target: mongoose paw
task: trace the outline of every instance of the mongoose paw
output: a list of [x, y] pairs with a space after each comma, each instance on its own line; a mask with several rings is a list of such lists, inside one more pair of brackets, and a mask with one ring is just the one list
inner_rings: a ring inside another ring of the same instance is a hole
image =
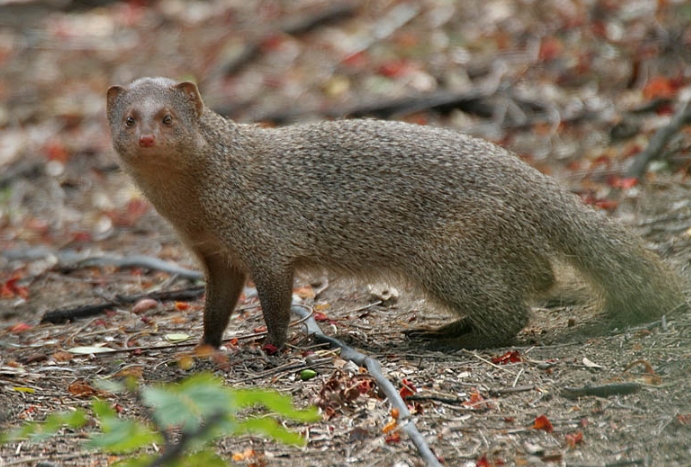
[[406, 331], [404, 333], [408, 338], [415, 339], [435, 340], [444, 339], [454, 339], [460, 337], [461, 335], [468, 334], [473, 332], [473, 327], [470, 321], [466, 318], [461, 318], [461, 319], [437, 328], [418, 328]]
[[472, 325], [469, 320], [464, 318], [459, 320], [438, 328], [431, 329], [427, 328], [419, 328], [403, 332], [407, 337], [414, 340], [426, 340], [425, 346], [433, 350], [481, 349], [494, 347], [509, 346], [513, 342], [514, 338], [499, 339], [493, 339], [487, 336], [479, 334], [473, 330]]

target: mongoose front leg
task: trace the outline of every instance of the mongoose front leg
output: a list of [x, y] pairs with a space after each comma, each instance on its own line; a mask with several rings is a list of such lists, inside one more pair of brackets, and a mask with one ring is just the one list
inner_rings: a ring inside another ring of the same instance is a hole
[[245, 283], [246, 275], [233, 266], [221, 255], [216, 253], [207, 255], [199, 254], [206, 271], [206, 301], [204, 315], [204, 334], [202, 342], [218, 348], [222, 342], [222, 337]]
[[293, 272], [282, 268], [270, 267], [265, 266], [252, 275], [257, 291], [267, 329], [266, 344], [271, 344], [280, 349], [285, 343], [290, 319], [290, 308], [292, 297]]

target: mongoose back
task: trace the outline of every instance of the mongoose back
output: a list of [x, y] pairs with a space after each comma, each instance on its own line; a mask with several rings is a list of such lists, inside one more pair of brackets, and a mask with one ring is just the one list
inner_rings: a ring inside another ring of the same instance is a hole
[[228, 121], [205, 106], [195, 84], [160, 78], [142, 78], [126, 86], [112, 86], [107, 92], [107, 114], [115, 148], [129, 174], [154, 206], [173, 226], [204, 267], [207, 287], [203, 342], [217, 347], [248, 275], [256, 285], [268, 333], [267, 342], [280, 347], [286, 341], [294, 273], [299, 269], [319, 267], [357, 275], [385, 274], [415, 282], [428, 298], [459, 315], [461, 319], [430, 333], [471, 349], [509, 344], [529, 320], [528, 298], [551, 288], [555, 280], [551, 260], [560, 259], [571, 263], [601, 296], [608, 321], [626, 324], [652, 320], [684, 305], [680, 278], [626, 229], [590, 209], [552, 180], [497, 145], [448, 130], [377, 120], [342, 120], [267, 129]]

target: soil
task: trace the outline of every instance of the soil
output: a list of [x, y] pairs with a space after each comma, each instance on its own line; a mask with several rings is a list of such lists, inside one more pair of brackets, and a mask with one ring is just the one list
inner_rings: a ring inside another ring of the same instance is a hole
[[[626, 178], [626, 169], [659, 127], [666, 125], [691, 84], [691, 9], [685, 2], [531, 1], [506, 0], [397, 2], [385, 1], [333, 3], [321, 1], [161, 2], [0, 2], [0, 397], [0, 430], [6, 430], [66, 408], [89, 407], [91, 394], [80, 389], [135, 367], [142, 385], [174, 381], [201, 371], [215, 372], [231, 387], [268, 387], [290, 395], [300, 408], [316, 402], [327, 384], [343, 388], [372, 377], [311, 341], [299, 324], [291, 329], [288, 349], [270, 356], [261, 348], [262, 312], [248, 289], [226, 332], [225, 360], [194, 357], [192, 367], [181, 364], [201, 335], [203, 301], [163, 301], [141, 312], [131, 304], [119, 304], [102, 314], [63, 324], [38, 324], [46, 311], [114, 300], [119, 296], [189, 287], [197, 282], [146, 267], [84, 266], [66, 259], [65, 252], [83, 257], [107, 255], [155, 257], [186, 268], [197, 268], [193, 259], [118, 167], [105, 122], [105, 89], [146, 74], [198, 80], [206, 103], [238, 121], [276, 124], [350, 114], [375, 106], [379, 116], [459, 129], [509, 147], [527, 162], [552, 175], [592, 205], [629, 226], [688, 279], [691, 254], [691, 184], [686, 176], [691, 135], [680, 130], [641, 180]], [[379, 305], [367, 282], [331, 276], [297, 278], [295, 292], [319, 313], [322, 330], [380, 361], [386, 377], [398, 388], [414, 385], [416, 392], [407, 398], [416, 425], [443, 465], [691, 466], [691, 316], [687, 311], [632, 329], [600, 330], [596, 305], [577, 303], [559, 307], [535, 307], [533, 320], [510, 349], [438, 351], [405, 338], [405, 330], [447, 322], [449, 317], [432, 307], [405, 284], [395, 284], [399, 298]], [[406, 435], [394, 436], [385, 428], [392, 420], [390, 402], [376, 390], [323, 405], [323, 420], [305, 426], [288, 424], [308, 437], [307, 447], [297, 448], [249, 435], [220, 440], [215, 450], [226, 458], [246, 453], [235, 465], [304, 466], [416, 466], [424, 463]], [[91, 426], [37, 443], [12, 443], [0, 446], [0, 466], [106, 466], [118, 458], [83, 448]], [[466, 96], [452, 105], [388, 110], [391, 103], [423, 98], [442, 91]], [[638, 383], [634, 392], [570, 397], [565, 389]], [[105, 394], [123, 417], [146, 417], [133, 397]], [[112, 354], [77, 355], [68, 350], [89, 344], [123, 350]], [[189, 334], [189, 342], [174, 348], [166, 338], [175, 332]], [[308, 367], [318, 376], [303, 382], [297, 373]]]

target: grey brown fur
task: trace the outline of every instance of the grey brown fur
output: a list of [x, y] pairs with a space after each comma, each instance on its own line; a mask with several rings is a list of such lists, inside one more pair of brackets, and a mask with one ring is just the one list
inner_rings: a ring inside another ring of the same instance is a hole
[[527, 298], [549, 290], [555, 281], [550, 259], [563, 259], [575, 266], [603, 297], [605, 312], [614, 323], [633, 323], [653, 319], [684, 305], [679, 277], [621, 226], [592, 211], [548, 178], [496, 145], [447, 130], [386, 121], [350, 120], [265, 129], [232, 123], [205, 107], [195, 85], [161, 78], [142, 78], [125, 87], [113, 86], [108, 91], [108, 116], [114, 145], [128, 172], [159, 212], [170, 221], [204, 266], [207, 282], [207, 299], [204, 320], [204, 342], [218, 346], [246, 278], [251, 277], [256, 285], [268, 330], [268, 342], [281, 347], [286, 340], [294, 272], [302, 268], [323, 267], [355, 275], [388, 274], [415, 282], [434, 301], [462, 317], [436, 332], [463, 347], [485, 347], [506, 344], [528, 323]]

